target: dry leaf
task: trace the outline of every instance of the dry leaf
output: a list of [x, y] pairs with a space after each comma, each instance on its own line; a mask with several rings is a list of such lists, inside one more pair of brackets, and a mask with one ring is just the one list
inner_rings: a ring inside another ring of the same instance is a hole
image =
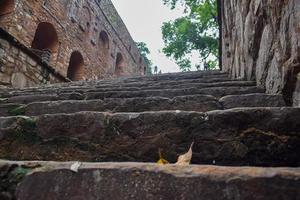
[[70, 168], [70, 170], [77, 173], [79, 168], [81, 165], [81, 163], [80, 162], [76, 162], [72, 164]]
[[192, 155], [192, 149], [194, 142], [193, 142], [190, 147], [189, 151], [188, 152], [184, 154], [179, 156], [177, 162], [174, 164], [179, 165], [189, 165], [191, 163]]
[[157, 164], [166, 165], [164, 164], [169, 164], [169, 162], [163, 158], [161, 151], [161, 150], [160, 148], [158, 153], [159, 155], [159, 161], [158, 159]]

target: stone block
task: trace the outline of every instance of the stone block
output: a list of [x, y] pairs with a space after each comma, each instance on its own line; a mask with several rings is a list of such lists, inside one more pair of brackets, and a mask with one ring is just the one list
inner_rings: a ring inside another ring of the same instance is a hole
[[293, 106], [296, 107], [300, 107], [300, 72], [297, 77], [296, 87], [295, 90], [293, 94]]
[[8, 62], [13, 63], [15, 63], [15, 59], [13, 57], [9, 56], [6, 57], [6, 58]]
[[33, 59], [31, 57], [27, 56], [27, 62], [32, 66], [36, 66], [37, 64], [37, 62]]
[[[264, 200], [294, 200], [298, 199], [300, 191], [300, 172], [299, 168], [272, 168], [250, 167], [232, 167], [210, 166], [182, 166], [170, 165], [162, 166], [155, 164], [147, 163], [79, 163], [79, 168], [77, 172], [71, 171], [71, 166], [76, 162], [16, 162], [2, 161], [0, 164], [0, 173], [5, 175], [6, 181], [10, 183], [15, 183], [10, 191], [16, 191], [8, 194], [18, 199], [23, 200], [59, 200], [105, 200], [109, 199], [116, 200], [156, 200], [228, 200], [247, 199]], [[22, 171], [28, 171], [28, 175], [24, 174], [14, 179], [12, 174], [17, 170]], [[35, 168], [38, 172], [30, 174]], [[39, 170], [38, 167], [40, 167], [48, 170]]]
[[10, 49], [10, 45], [8, 41], [4, 39], [0, 38], [0, 44], [2, 48], [2, 49], [9, 50]]
[[23, 88], [27, 86], [27, 78], [23, 73], [17, 72], [13, 74], [12, 77], [11, 81], [12, 85], [12, 87], [17, 88]]
[[5, 84], [10, 84], [11, 78], [11, 76], [6, 73], [1, 73], [0, 71], [0, 83]]

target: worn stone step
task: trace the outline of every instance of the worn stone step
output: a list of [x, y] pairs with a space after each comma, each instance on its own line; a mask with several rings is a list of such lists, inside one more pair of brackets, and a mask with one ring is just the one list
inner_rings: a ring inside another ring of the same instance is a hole
[[20, 96], [24, 95], [49, 94], [57, 94], [75, 92], [79, 93], [94, 92], [127, 91], [131, 91], [154, 90], [166, 89], [181, 88], [181, 89], [188, 88], [198, 88], [223, 87], [248, 87], [257, 85], [252, 81], [226, 81], [228, 82], [206, 83], [194, 83], [170, 84], [167, 83], [165, 84], [159, 83], [161, 84], [147, 85], [138, 85], [134, 86], [130, 85], [131, 86], [125, 85], [105, 85], [89, 87], [79, 87], [57, 88], [45, 88], [47, 89], [41, 88], [29, 89], [21, 91], [13, 91], [6, 95], [3, 95], [3, 97]]
[[220, 98], [224, 96], [238, 94], [259, 93], [263, 93], [265, 90], [254, 86], [250, 86], [248, 87], [220, 87], [198, 88], [169, 89], [133, 91], [119, 91], [97, 92], [88, 92], [84, 93], [74, 92], [66, 93], [48, 94], [34, 94], [15, 96], [10, 97], [0, 100], [0, 103], [14, 103], [27, 104], [33, 102], [47, 101], [68, 100], [91, 100], [95, 99], [116, 98], [121, 98], [152, 97], [157, 96], [171, 98], [178, 96], [197, 95], [211, 95], [217, 98]]
[[33, 200], [59, 200], [81, 199], [96, 200], [105, 200], [109, 199], [118, 200], [127, 200], [138, 199], [151, 200], [155, 199], [190, 200], [230, 200], [234, 199], [277, 200], [298, 200], [300, 196], [300, 168], [274, 168], [240, 167], [200, 166], [193, 165], [191, 166], [185, 166], [167, 165], [163, 166], [149, 163], [81, 163], [77, 173], [70, 170], [74, 162], [18, 162], [0, 161], [0, 172], [1, 180], [6, 183], [8, 187], [1, 187], [0, 196], [4, 198], [9, 195], [12, 199]]
[[[127, 77], [123, 77], [111, 79], [101, 80], [103, 82], [129, 82], [151, 81], [156, 81], [175, 80], [179, 80], [198, 79], [202, 78], [205, 79], [221, 77], [227, 78], [229, 77], [228, 73], [217, 71], [212, 71], [210, 72], [193, 72], [173, 73], [168, 73], [159, 75], [147, 76], [141, 76]], [[73, 84], [80, 84], [80, 82], [76, 83], [73, 82]]]
[[0, 104], [14, 103], [17, 104], [27, 104], [33, 102], [51, 101], [66, 100], [84, 100], [86, 96], [80, 93], [73, 93], [75, 92], [71, 93], [53, 94], [35, 94], [20, 96], [13, 96], [8, 98], [0, 99]]
[[218, 100], [212, 96], [206, 95], [197, 95], [193, 96], [183, 96], [171, 98], [157, 97], [135, 98], [118, 98], [114, 99], [92, 100], [77, 100], [55, 101], [37, 102], [26, 105], [18, 104], [6, 104], [0, 105], [0, 116], [26, 115], [30, 116], [34, 116], [44, 114], [67, 113], [71, 113], [83, 111], [122, 112], [139, 112], [148, 111], [171, 110], [200, 111], [201, 112], [222, 109], [222, 107]]
[[[161, 75], [150, 76], [130, 77], [129, 78], [125, 77], [117, 78], [113, 79], [96, 81], [97, 83], [129, 83], [146, 82], [150, 83], [152, 82], [171, 81], [184, 81], [195, 80], [199, 79], [206, 80], [218, 78], [225, 78], [229, 79], [229, 75], [226, 73], [208, 74], [196, 73], [192, 72], [194, 73], [184, 74], [180, 76], [176, 75], [176, 73], [172, 73], [168, 75], [167, 74]], [[76, 82], [72, 82], [71, 85], [77, 85], [82, 83]], [[95, 82], [95, 81], [91, 81], [91, 83]]]
[[193, 87], [189, 88], [169, 89], [153, 90], [131, 91], [119, 91], [97, 92], [90, 92], [86, 93], [86, 99], [92, 99], [115, 98], [122, 98], [143, 97], [157, 96], [166, 97], [172, 97], [179, 96], [203, 94], [206, 95], [211, 95], [217, 98], [220, 98], [224, 96], [237, 94], [258, 93], [262, 93], [265, 91], [262, 89], [254, 86], [250, 86], [248, 87], [219, 87], [197, 88]]
[[156, 160], [158, 149], [162, 148], [165, 159], [175, 163], [178, 155], [185, 152], [193, 141], [195, 143], [192, 163], [197, 164], [239, 165], [268, 166], [300, 166], [300, 108], [242, 108], [222, 111], [200, 112], [186, 112], [174, 111], [131, 113], [114, 113], [82, 112], [78, 113], [45, 115], [34, 117], [0, 117], [0, 148], [1, 158], [15, 160], [57, 160], [64, 161], [69, 160], [92, 161], [133, 161], [152, 162]]
[[[212, 75], [197, 73], [194, 72], [189, 74], [189, 76], [184, 75], [182, 76], [177, 76], [175, 72], [169, 75], [165, 79], [163, 75], [149, 76], [122, 77], [110, 79], [96, 80], [90, 80], [62, 83], [58, 83], [50, 85], [43, 85], [42, 87], [60, 86], [64, 87], [77, 86], [87, 86], [100, 84], [127, 84], [145, 82], [145, 83], [162, 82], [167, 81], [165, 82], [174, 81], [193, 81], [200, 80], [204, 82], [211, 82], [211, 80], [230, 80], [229, 76], [225, 73], [211, 74]], [[6, 90], [8, 89], [9, 91], [9, 88], [2, 88]]]
[[126, 87], [137, 87], [158, 86], [156, 87], [169, 85], [170, 86], [186, 84], [215, 84], [221, 82], [231, 82], [235, 81], [228, 78], [215, 78], [205, 79], [199, 78], [201, 79], [178, 80], [169, 80], [165, 81], [161, 80], [155, 81], [141, 81], [126, 83], [113, 80], [109, 82], [98, 81], [82, 82], [61, 83], [57, 84], [47, 85], [43, 85], [36, 87], [20, 89], [11, 89], [1, 90], [0, 92], [0, 96], [3, 97], [8, 97], [13, 95], [24, 94], [24, 92], [31, 93], [29, 92], [34, 92], [48, 90], [58, 90], [56, 91], [65, 90], [71, 90], [82, 89], [82, 90], [86, 89], [86, 90], [94, 88], [121, 87], [119, 86]]
[[221, 104], [223, 105], [224, 109], [227, 109], [241, 107], [282, 107], [286, 106], [285, 102], [282, 95], [278, 95], [264, 94], [260, 93], [258, 94], [254, 94], [236, 95], [232, 95], [226, 96], [220, 99]]

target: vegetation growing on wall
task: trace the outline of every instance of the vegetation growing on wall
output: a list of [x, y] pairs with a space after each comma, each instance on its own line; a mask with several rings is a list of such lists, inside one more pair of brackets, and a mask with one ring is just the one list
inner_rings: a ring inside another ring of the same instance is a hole
[[150, 52], [149, 48], [148, 48], [146, 43], [142, 42], [137, 42], [136, 44], [139, 49], [142, 56], [147, 66], [146, 73], [146, 75], [152, 75], [152, 67], [153, 63], [152, 62], [148, 57], [150, 53]]

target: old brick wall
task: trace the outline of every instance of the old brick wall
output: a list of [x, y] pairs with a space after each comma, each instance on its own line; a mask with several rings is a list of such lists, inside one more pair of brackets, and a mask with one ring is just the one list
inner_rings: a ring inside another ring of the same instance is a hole
[[64, 77], [42, 61], [39, 57], [34, 54], [26, 47], [19, 43], [11, 36], [2, 32], [4, 30], [0, 30], [1, 35], [0, 40], [0, 87], [13, 87], [18, 88], [31, 87], [36, 86], [42, 84], [62, 82], [68, 81]]
[[63, 75], [75, 80], [99, 79], [105, 77], [136, 74], [143, 74], [146, 66], [134, 42], [112, 4], [109, 0], [8, 0], [4, 0], [5, 3], [13, 2], [13, 6], [6, 6], [6, 11], [0, 10], [0, 26], [26, 46], [41, 50], [47, 49], [51, 51], [50, 65]]
[[292, 104], [294, 97], [294, 102], [297, 95], [300, 96], [296, 89], [297, 75], [300, 71], [300, 0], [223, 0], [222, 5], [222, 54], [223, 70], [229, 72], [233, 78], [245, 78], [251, 80], [256, 80], [258, 85], [265, 88], [267, 93], [283, 93], [288, 104]]

